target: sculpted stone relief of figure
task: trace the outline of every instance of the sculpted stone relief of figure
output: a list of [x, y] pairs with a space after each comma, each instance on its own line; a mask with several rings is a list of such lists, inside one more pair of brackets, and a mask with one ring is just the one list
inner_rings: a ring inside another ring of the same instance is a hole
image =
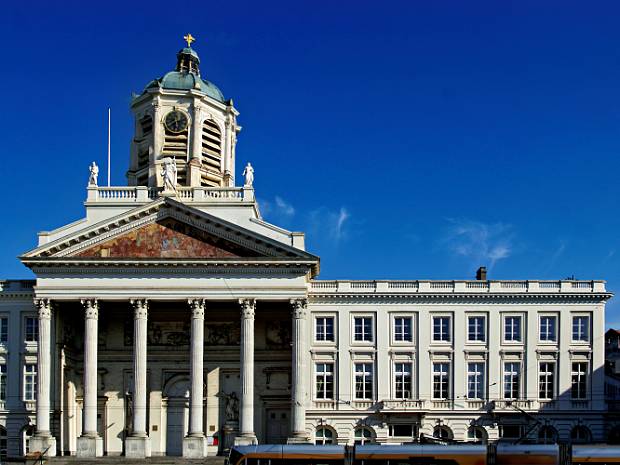
[[267, 323], [265, 336], [267, 347], [271, 349], [285, 349], [290, 348], [291, 342], [291, 325], [290, 321], [270, 321]]
[[[149, 320], [147, 334], [149, 346], [186, 346], [190, 344], [190, 337], [191, 333], [189, 321], [185, 322], [181, 321], [157, 321]], [[205, 346], [240, 346], [240, 325], [233, 323], [207, 323], [205, 327]], [[124, 329], [124, 342], [125, 346], [133, 346], [133, 319], [129, 315], [125, 322]]]

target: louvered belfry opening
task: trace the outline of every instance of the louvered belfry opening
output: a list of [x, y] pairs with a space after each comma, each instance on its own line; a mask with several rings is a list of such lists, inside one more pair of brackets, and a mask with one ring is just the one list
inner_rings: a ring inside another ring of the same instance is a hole
[[137, 145], [137, 165], [136, 169], [137, 177], [137, 185], [146, 185], [148, 181], [149, 151], [150, 142], [153, 132], [153, 120], [150, 115], [146, 115], [139, 120], [139, 131], [135, 141]]
[[162, 160], [167, 157], [173, 158], [175, 160], [177, 167], [177, 181], [178, 185], [183, 186], [187, 185], [187, 174], [186, 163], [188, 151], [188, 128], [179, 133], [174, 133], [164, 126], [164, 142], [161, 157]]
[[203, 122], [202, 133], [202, 162], [201, 185], [208, 187], [218, 187], [222, 186], [222, 171], [221, 167], [222, 159], [222, 140], [220, 128], [215, 121], [208, 119]]

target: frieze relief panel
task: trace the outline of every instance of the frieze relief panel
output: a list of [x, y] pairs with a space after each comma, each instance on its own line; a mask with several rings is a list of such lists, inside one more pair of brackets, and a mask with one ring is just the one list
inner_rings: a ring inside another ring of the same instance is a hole
[[[147, 333], [148, 343], [149, 346], [187, 346], [190, 342], [190, 322], [170, 321], [155, 321], [149, 320]], [[205, 326], [205, 346], [240, 346], [240, 323], [222, 322], [208, 322]], [[124, 346], [133, 346], [133, 318], [126, 318], [124, 328]]]
[[267, 349], [290, 349], [292, 340], [291, 331], [291, 321], [280, 321], [276, 320], [274, 321], [268, 321], [266, 325], [265, 340]]

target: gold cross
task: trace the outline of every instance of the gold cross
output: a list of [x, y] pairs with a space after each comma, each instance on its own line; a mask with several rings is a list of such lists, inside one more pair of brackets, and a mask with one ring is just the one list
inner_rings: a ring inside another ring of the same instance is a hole
[[189, 48], [190, 47], [191, 49], [191, 43], [195, 41], [196, 39], [190, 34], [192, 33], [189, 33], [183, 37], [186, 42], [187, 42]]

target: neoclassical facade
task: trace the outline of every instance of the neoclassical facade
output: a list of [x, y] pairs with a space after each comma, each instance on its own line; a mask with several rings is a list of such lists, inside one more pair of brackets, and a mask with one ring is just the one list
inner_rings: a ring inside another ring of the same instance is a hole
[[410, 442], [423, 435], [466, 441], [483, 441], [526, 436], [538, 440], [602, 441], [606, 436], [604, 386], [604, 310], [610, 295], [602, 281], [488, 281], [483, 269], [472, 281], [319, 281], [320, 259], [304, 249], [304, 235], [267, 223], [261, 216], [253, 189], [253, 168], [247, 163], [241, 183], [235, 180], [237, 111], [215, 85], [201, 77], [199, 55], [189, 46], [178, 52], [176, 69], [149, 83], [130, 105], [136, 120], [126, 187], [99, 187], [97, 170], [91, 167], [83, 219], [39, 235], [38, 246], [19, 258], [37, 277], [32, 281], [3, 281], [0, 297], [0, 454], [21, 455], [28, 451], [87, 457], [124, 454], [129, 457], [164, 455], [199, 457], [218, 454], [233, 444], [296, 443]]

